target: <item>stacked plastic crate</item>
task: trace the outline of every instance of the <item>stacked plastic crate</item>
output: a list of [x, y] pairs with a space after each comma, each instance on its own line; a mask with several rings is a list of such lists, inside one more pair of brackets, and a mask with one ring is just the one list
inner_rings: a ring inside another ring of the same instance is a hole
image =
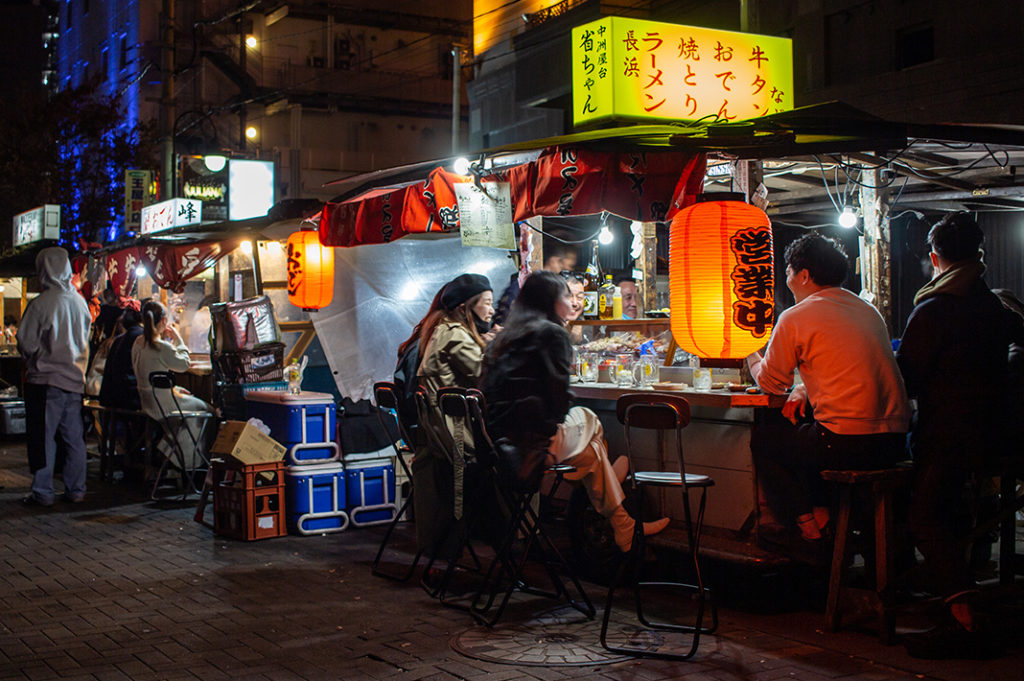
[[223, 418], [245, 420], [245, 396], [253, 392], [286, 390], [287, 385], [283, 380], [283, 363], [284, 347], [271, 302], [267, 296], [259, 296], [248, 300], [211, 304], [211, 354], [215, 383], [215, 400], [221, 407]]
[[346, 471], [340, 460], [340, 450], [334, 439], [337, 425], [336, 408], [332, 395], [314, 392], [257, 391], [248, 393], [246, 399], [249, 417], [259, 419], [270, 428], [270, 435], [286, 447], [288, 465], [285, 474], [286, 508], [286, 523], [290, 532], [303, 535], [319, 534], [342, 531], [348, 527]]

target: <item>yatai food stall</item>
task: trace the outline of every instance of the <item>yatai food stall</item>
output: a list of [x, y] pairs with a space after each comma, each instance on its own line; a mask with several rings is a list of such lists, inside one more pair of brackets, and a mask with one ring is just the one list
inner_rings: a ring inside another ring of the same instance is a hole
[[[595, 216], [607, 211], [644, 224], [646, 254], [656, 252], [654, 220], [677, 218], [703, 190], [745, 187], [765, 196], [775, 263], [787, 240], [809, 227], [821, 227], [851, 244], [858, 257], [861, 295], [876, 304], [888, 322], [910, 308], [902, 301], [920, 273], [906, 248], [911, 234], [922, 238], [923, 213], [963, 208], [983, 210], [1020, 206], [1024, 188], [1008, 180], [1003, 166], [1024, 161], [1024, 134], [1018, 131], [967, 126], [925, 126], [883, 121], [835, 103], [770, 115], [756, 121], [691, 127], [645, 125], [576, 134], [488, 151], [476, 157], [467, 176], [454, 173], [454, 159], [384, 171], [344, 181], [339, 199], [326, 205], [320, 220], [320, 239], [356, 267], [336, 289], [357, 292], [345, 305], [344, 323], [328, 308], [313, 321], [319, 327], [333, 371], [346, 374], [344, 365], [360, 367], [342, 391], [367, 394], [371, 382], [391, 376], [396, 348], [423, 310], [436, 285], [460, 271], [483, 271], [499, 287], [505, 251], [477, 246], [465, 251], [452, 240], [461, 224], [442, 217], [457, 214], [456, 186], [506, 182], [510, 217], [519, 223], [524, 263], [540, 268], [539, 237], [547, 216]], [[693, 404], [694, 422], [685, 432], [688, 462], [716, 479], [716, 488], [708, 500], [706, 553], [758, 563], [779, 559], [756, 548], [757, 488], [749, 450], [749, 436], [758, 408], [780, 406], [781, 397], [730, 391], [727, 385], [700, 392], [677, 384], [692, 382], [686, 367], [662, 368], [661, 379]], [[603, 416], [612, 451], [622, 451], [621, 430], [612, 412], [613, 400], [627, 389], [609, 383], [575, 384], [572, 391]], [[688, 301], [672, 293], [670, 318], [589, 322], [610, 329], [678, 330]], [[405, 309], [404, 327], [395, 331], [396, 316], [383, 316], [379, 325], [367, 311], [389, 306], [411, 288], [420, 291], [417, 308]], [[742, 384], [734, 356], [728, 362], [676, 335], [683, 349], [715, 364], [730, 365], [715, 382]], [[641, 257], [643, 309], [654, 309], [654, 258]], [[857, 229], [844, 229], [834, 224], [844, 205], [858, 211]], [[719, 300], [716, 324], [720, 330], [736, 299]], [[767, 342], [771, 320], [762, 316], [763, 332], [747, 331], [758, 347]], [[359, 343], [333, 333], [342, 326], [359, 327]], [[785, 299], [785, 287], [777, 281], [770, 292], [773, 303]], [[683, 224], [678, 218], [669, 229], [674, 240]], [[681, 262], [673, 247], [669, 271]], [[434, 274], [431, 286], [418, 285], [428, 273]], [[682, 541], [681, 534], [669, 533], [664, 540]], [[644, 186], [642, 199], [629, 188]], [[654, 212], [655, 203], [666, 207], [663, 213]], [[896, 229], [900, 244], [890, 244]], [[389, 291], [382, 300], [375, 289]], [[490, 260], [477, 259], [490, 250]]]
[[[773, 271], [787, 242], [808, 228], [823, 228], [856, 252], [860, 295], [877, 306], [895, 336], [905, 315], [907, 290], [922, 278], [908, 244], [933, 212], [954, 209], [1020, 209], [1023, 189], [1008, 170], [1024, 159], [1024, 135], [1020, 130], [887, 122], [837, 102], [794, 109], [789, 40], [610, 17], [573, 29], [573, 117], [577, 128], [630, 121], [632, 125], [592, 130], [485, 150], [456, 165], [456, 159], [411, 165], [350, 178], [337, 184], [339, 196], [323, 208], [319, 228], [321, 242], [351, 261], [353, 271], [335, 288], [352, 291], [338, 312], [328, 308], [315, 320], [341, 391], [368, 398], [370, 384], [392, 375], [395, 348], [422, 313], [436, 287], [461, 270], [488, 274], [498, 293], [505, 250], [517, 251], [522, 270], [540, 269], [543, 259], [540, 235], [555, 221], [589, 220], [588, 233], [608, 214], [632, 223], [641, 245], [636, 254], [641, 311], [658, 309], [658, 257], [669, 259], [669, 318], [581, 322], [604, 332], [636, 331], [650, 338], [671, 327], [658, 388], [682, 394], [693, 404], [694, 423], [686, 430], [687, 455], [694, 472], [711, 474], [717, 485], [707, 504], [705, 553], [760, 562], [773, 558], [757, 550], [757, 482], [749, 451], [750, 431], [760, 409], [780, 406], [782, 398], [748, 391], [738, 368], [742, 357], [768, 342], [774, 312], [792, 299]], [[612, 451], [622, 451], [621, 431], [611, 407], [626, 387], [607, 383], [576, 383], [574, 393], [602, 415]], [[690, 368], [671, 366], [693, 354], [720, 376], [710, 390], [693, 390]], [[735, 206], [697, 203], [700, 193], [722, 191], [740, 192], [747, 202], [723, 202]], [[376, 320], [371, 312], [394, 304], [410, 289], [417, 304]], [[437, 271], [437, 261], [422, 269], [420, 253], [444, 252], [458, 259]], [[456, 232], [474, 249], [471, 258], [449, 238]], [[852, 229], [835, 225], [840, 215]]]

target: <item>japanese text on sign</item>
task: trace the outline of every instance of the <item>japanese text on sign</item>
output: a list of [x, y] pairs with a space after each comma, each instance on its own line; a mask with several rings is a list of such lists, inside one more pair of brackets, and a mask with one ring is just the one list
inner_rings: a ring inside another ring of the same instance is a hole
[[125, 226], [128, 231], [137, 231], [141, 224], [142, 208], [153, 203], [152, 185], [153, 181], [152, 172], [147, 170], [125, 170]]
[[201, 211], [202, 203], [197, 200], [177, 198], [147, 206], [142, 209], [141, 234], [147, 234], [173, 228], [201, 223]]
[[510, 186], [508, 182], [482, 182], [478, 188], [474, 183], [457, 183], [453, 185], [458, 204], [461, 239], [463, 246], [485, 246], [510, 250], [515, 248]]
[[617, 17], [606, 17], [572, 29], [573, 112], [575, 124], [611, 118], [638, 119], [692, 120], [710, 117], [723, 121], [743, 120], [793, 109], [792, 49], [790, 39]]
[[773, 321], [774, 296], [773, 246], [769, 227], [756, 227], [737, 231], [730, 240], [730, 248], [737, 261], [731, 274], [733, 291], [737, 299], [733, 304], [733, 322], [737, 326], [751, 332], [756, 337], [763, 337]]

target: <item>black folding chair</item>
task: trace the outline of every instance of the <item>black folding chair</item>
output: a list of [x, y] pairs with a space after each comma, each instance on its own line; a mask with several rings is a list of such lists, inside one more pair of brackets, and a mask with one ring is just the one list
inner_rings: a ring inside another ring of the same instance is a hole
[[[186, 499], [190, 492], [200, 493], [201, 488], [196, 486], [197, 473], [208, 470], [209, 462], [204, 449], [205, 445], [204, 435], [208, 422], [215, 415], [204, 411], [183, 411], [174, 392], [175, 383], [172, 374], [166, 371], [150, 372], [149, 379], [154, 398], [161, 414], [160, 423], [163, 443], [170, 449], [157, 472], [151, 496], [154, 500], [159, 499], [157, 492], [162, 478], [171, 463], [172, 457], [177, 459], [177, 467], [181, 475], [182, 499]], [[186, 433], [194, 452], [191, 466], [187, 463], [186, 454], [179, 437], [182, 432]], [[175, 408], [173, 411], [165, 409], [159, 393], [162, 389], [170, 396]], [[192, 432], [192, 428], [189, 424], [191, 419], [198, 423], [198, 434]]]
[[[443, 538], [436, 542], [428, 553], [428, 560], [420, 579], [421, 587], [432, 597], [436, 597], [442, 605], [468, 610], [469, 606], [450, 599], [449, 588], [456, 572], [461, 566], [460, 561], [463, 554], [468, 553], [473, 562], [471, 570], [478, 572], [483, 568], [470, 540], [470, 522], [474, 519], [459, 511], [461, 503], [454, 498], [441, 500], [452, 503], [452, 513], [447, 523]], [[464, 480], [468, 469], [472, 480], [482, 469], [471, 461], [467, 461], [464, 453], [444, 424], [439, 423], [439, 415], [430, 405], [425, 391], [421, 388], [414, 393], [419, 424], [418, 431], [425, 439], [432, 456], [451, 467], [453, 495], [456, 488], [456, 477]], [[440, 552], [447, 552], [446, 564], [436, 585], [430, 585], [429, 580]], [[424, 518], [417, 516], [417, 522], [426, 522]]]
[[397, 581], [407, 581], [412, 575], [423, 553], [422, 549], [418, 550], [406, 571], [399, 576], [380, 570], [380, 562], [386, 547], [398, 523], [404, 516], [413, 498], [413, 475], [406, 458], [415, 455], [410, 438], [409, 430], [403, 422], [398, 407], [398, 394], [395, 384], [390, 382], [378, 382], [372, 387], [378, 409], [378, 415], [382, 427], [386, 432], [391, 433], [386, 419], [390, 416], [397, 426], [400, 440], [392, 442], [397, 462], [405, 473], [409, 487], [402, 504], [387, 528], [372, 565], [372, 574]]
[[[645, 561], [643, 523], [638, 519], [635, 526], [632, 546], [608, 590], [600, 635], [602, 646], [611, 652], [661, 659], [684, 660], [691, 658], [697, 651], [701, 634], [710, 634], [717, 629], [717, 608], [708, 588], [704, 584], [698, 557], [707, 489], [715, 484], [709, 476], [686, 473], [682, 442], [682, 431], [690, 423], [690, 406], [681, 396], [652, 393], [623, 394], [617, 401], [617, 417], [624, 426], [627, 452], [633, 472], [630, 490], [638, 510], [641, 506], [644, 488], [675, 488], [681, 491], [685, 527], [696, 584], [659, 581], [645, 581]], [[607, 636], [616, 588], [628, 570], [632, 570], [631, 584], [637, 620], [648, 629], [691, 634], [689, 651], [683, 653], [665, 652], [656, 649], [610, 644]], [[665, 431], [674, 431], [679, 471], [639, 471], [634, 444], [630, 437], [632, 428], [656, 431], [659, 461], [663, 460]], [[652, 620], [644, 612], [643, 591], [679, 592], [697, 601], [694, 624], [683, 624]], [[691, 489], [699, 491], [695, 518], [691, 508]], [[704, 627], [705, 606], [710, 602], [712, 624]]]
[[[564, 597], [568, 604], [591, 619], [596, 611], [572, 567], [562, 556], [543, 528], [531, 502], [539, 487], [539, 478], [526, 484], [518, 480], [518, 470], [512, 470], [512, 462], [501, 460], [502, 452], [491, 439], [486, 428], [484, 399], [480, 391], [446, 388], [439, 391], [438, 400], [442, 413], [453, 421], [464, 419], [467, 430], [473, 433], [475, 453], [495, 469], [494, 479], [508, 515], [500, 541], [495, 546], [495, 555], [473, 600], [470, 611], [476, 620], [491, 627], [500, 619], [513, 593], [519, 591], [554, 599]], [[524, 570], [532, 551], [552, 583], [553, 591], [542, 590], [531, 586], [525, 581]], [[553, 495], [564, 474], [575, 472], [575, 466], [556, 464], [543, 469], [557, 477], [549, 493]], [[574, 597], [563, 581], [563, 575], [571, 581], [578, 597]], [[521, 537], [522, 546], [517, 552], [516, 545]]]

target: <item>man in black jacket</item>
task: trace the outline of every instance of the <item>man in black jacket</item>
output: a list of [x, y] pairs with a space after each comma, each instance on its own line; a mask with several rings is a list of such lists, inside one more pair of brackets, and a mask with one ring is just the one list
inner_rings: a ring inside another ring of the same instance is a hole
[[896, 357], [910, 397], [918, 400], [917, 421], [910, 436], [915, 465], [915, 479], [911, 510], [911, 527], [933, 590], [946, 599], [951, 611], [943, 624], [925, 633], [904, 637], [908, 652], [920, 658], [996, 656], [1000, 647], [991, 632], [982, 632], [971, 605], [975, 591], [967, 560], [968, 540], [974, 521], [969, 486], [973, 472], [1005, 453], [1007, 359], [1010, 344], [1024, 337], [1021, 320], [1006, 309], [983, 281], [982, 243], [984, 234], [968, 213], [950, 214], [932, 227], [927, 238], [935, 277], [915, 295], [915, 308], [909, 319]]

